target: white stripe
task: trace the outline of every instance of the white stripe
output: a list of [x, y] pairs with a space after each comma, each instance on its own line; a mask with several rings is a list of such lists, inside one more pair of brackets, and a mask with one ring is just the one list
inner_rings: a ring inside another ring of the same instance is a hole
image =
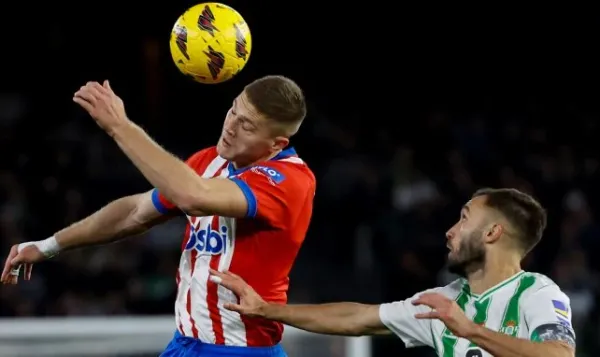
[[[218, 285], [217, 296], [218, 294], [218, 301], [217, 305], [221, 316], [222, 326], [226, 346], [227, 345], [242, 346], [247, 346], [246, 337], [246, 333], [244, 324], [239, 314], [222, 308], [225, 302], [237, 302], [237, 298], [230, 290]], [[224, 225], [227, 227], [228, 231], [226, 250], [220, 257], [218, 271], [224, 271], [230, 268], [235, 248], [235, 241], [236, 223], [235, 219], [227, 217], [219, 217], [219, 226]], [[226, 178], [228, 175], [228, 170], [224, 169], [218, 177]]]
[[[192, 308], [191, 314], [195, 322], [196, 327], [198, 331], [198, 337], [202, 342], [211, 343], [215, 343], [215, 335], [209, 313], [207, 298], [207, 291], [208, 269], [212, 255], [202, 255], [198, 254], [196, 260], [195, 268], [191, 287]], [[200, 218], [201, 222], [201, 227], [206, 227], [212, 222], [212, 216], [210, 217], [204, 217]]]
[[[183, 252], [180, 261], [180, 283], [175, 304], [176, 316], [180, 319], [177, 321], [178, 327], [181, 322], [183, 333], [186, 336], [193, 337], [192, 327], [189, 314], [186, 307], [187, 298], [187, 294], [189, 286], [190, 278], [189, 262], [185, 252]], [[188, 237], [185, 238], [187, 241]]]
[[[208, 269], [210, 261], [210, 256], [202, 255], [197, 255], [193, 277], [190, 276], [191, 272], [191, 251], [184, 251], [180, 260], [181, 281], [176, 303], [176, 309], [181, 315], [180, 319], [186, 336], [193, 336], [190, 317], [194, 319], [195, 326], [198, 331], [198, 337], [201, 341], [209, 343], [214, 343], [215, 337], [206, 301], [207, 293], [207, 287]], [[218, 156], [212, 160], [203, 173], [201, 177], [208, 178], [213, 177], [217, 172], [226, 162], [226, 160]], [[196, 229], [199, 227], [205, 227], [211, 224], [213, 217], [211, 216], [198, 218], [194, 225], [192, 222], [193, 217], [187, 216], [190, 226]], [[187, 291], [191, 287], [190, 294], [192, 307], [191, 316], [187, 311]], [[189, 235], [186, 239], [186, 244], [190, 237]], [[190, 229], [190, 235], [194, 233]]]
[[[223, 304], [227, 302], [237, 303], [237, 297], [229, 290], [219, 285], [218, 290], [219, 303], [218, 304], [219, 310], [222, 320], [225, 341], [227, 345], [242, 346], [247, 346], [246, 333], [244, 322], [239, 314], [223, 308]], [[225, 254], [221, 256], [219, 267], [219, 271], [224, 271], [229, 269], [235, 252], [235, 246], [236, 220], [231, 218], [222, 217], [221, 222], [227, 225], [230, 233], [229, 240], [228, 249]]]
[[203, 178], [208, 178], [213, 177], [222, 166], [226, 163], [225, 159], [219, 156], [215, 157], [212, 161], [207, 167], [202, 175]]

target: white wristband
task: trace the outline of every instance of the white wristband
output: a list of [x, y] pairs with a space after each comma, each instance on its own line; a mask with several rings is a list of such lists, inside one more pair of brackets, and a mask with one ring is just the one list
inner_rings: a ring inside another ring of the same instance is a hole
[[45, 257], [50, 258], [56, 255], [60, 252], [60, 247], [55, 237], [53, 236], [43, 240], [23, 243], [19, 244], [18, 248], [18, 252], [21, 252], [24, 248], [32, 245], [36, 246], [39, 250]]

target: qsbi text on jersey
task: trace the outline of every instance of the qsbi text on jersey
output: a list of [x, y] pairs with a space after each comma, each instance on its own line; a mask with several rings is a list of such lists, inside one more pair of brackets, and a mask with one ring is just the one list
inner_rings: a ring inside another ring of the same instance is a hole
[[195, 230], [192, 227], [189, 239], [184, 250], [189, 250], [196, 249], [201, 254], [207, 254], [212, 255], [225, 253], [228, 238], [227, 235], [228, 230], [226, 226], [221, 226], [219, 231], [213, 229], [209, 224], [206, 228]]

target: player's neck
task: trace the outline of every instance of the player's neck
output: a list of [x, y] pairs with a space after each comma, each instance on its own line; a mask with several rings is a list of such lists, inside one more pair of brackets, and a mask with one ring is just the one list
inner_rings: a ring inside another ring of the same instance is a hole
[[495, 257], [491, 254], [486, 257], [486, 263], [479, 269], [468, 274], [467, 278], [471, 292], [477, 295], [481, 294], [493, 287], [510, 278], [520, 272], [522, 269], [520, 265], [521, 257], [517, 256], [511, 256]]
[[271, 153], [268, 155], [252, 162], [250, 162], [232, 161], [233, 167], [237, 170], [245, 168], [256, 164], [261, 162], [268, 161], [272, 159], [279, 154], [282, 150], [278, 150], [278, 151]]

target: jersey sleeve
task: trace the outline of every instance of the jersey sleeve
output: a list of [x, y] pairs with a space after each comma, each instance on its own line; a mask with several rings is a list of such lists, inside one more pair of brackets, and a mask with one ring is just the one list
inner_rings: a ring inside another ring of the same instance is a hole
[[293, 169], [286, 169], [284, 165], [280, 164], [279, 165], [263, 166], [255, 166], [238, 176], [230, 178], [243, 192], [247, 201], [247, 210], [246, 217], [263, 219], [273, 224], [277, 225], [283, 222], [285, 216], [290, 213], [288, 208], [292, 205], [292, 201], [299, 197], [305, 186], [300, 182], [302, 173], [295, 173]]
[[[402, 340], [407, 348], [421, 346], [428, 346], [433, 347], [434, 345], [432, 334], [431, 320], [425, 319], [416, 319], [415, 314], [427, 312], [432, 310], [424, 306], [414, 306], [411, 302], [424, 292], [417, 294], [410, 298], [405, 300], [380, 305], [379, 313], [381, 321], [385, 326]], [[425, 291], [428, 292], [439, 292], [437, 289]]]
[[565, 342], [575, 348], [575, 333], [571, 323], [571, 316], [570, 299], [556, 285], [548, 285], [532, 293], [524, 302], [523, 306], [525, 322], [530, 333], [530, 340], [540, 342], [552, 340]]
[[[174, 204], [161, 194], [157, 188], [153, 189], [151, 197], [153, 204], [157, 211], [163, 214], [168, 214], [178, 209], [175, 204]], [[202, 158], [207, 150], [203, 150], [196, 153], [190, 157], [186, 160], [186, 164], [191, 167], [195, 168]]]

